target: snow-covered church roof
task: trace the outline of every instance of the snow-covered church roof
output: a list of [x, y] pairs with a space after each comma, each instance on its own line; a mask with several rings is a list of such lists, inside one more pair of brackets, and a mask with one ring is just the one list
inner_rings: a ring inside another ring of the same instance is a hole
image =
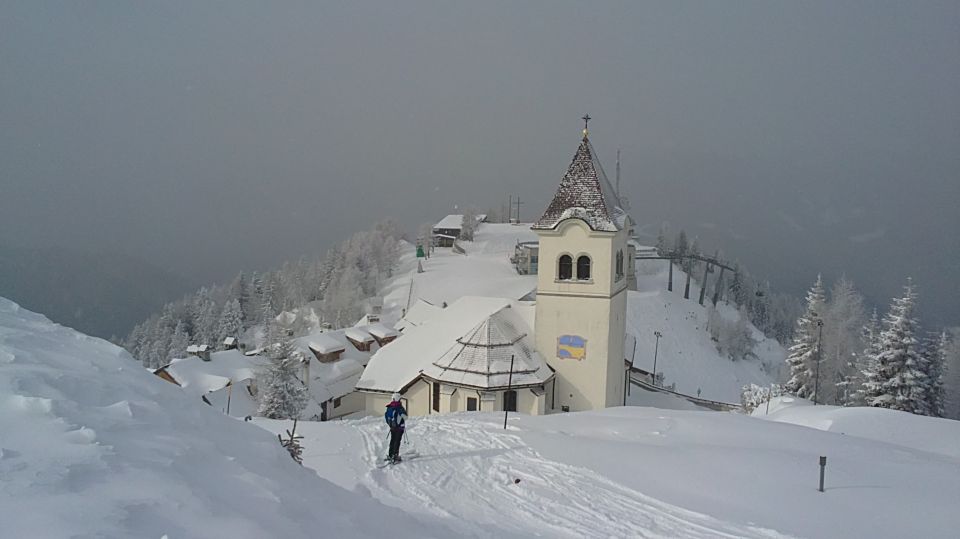
[[458, 346], [457, 340], [464, 336], [487, 318], [509, 305], [524, 324], [522, 331], [528, 333], [533, 325], [534, 309], [532, 304], [503, 298], [464, 296], [445, 309], [438, 309], [433, 316], [425, 319], [417, 326], [408, 326], [400, 338], [377, 351], [370, 360], [356, 387], [360, 390], [391, 392], [400, 390], [415, 380], [453, 347]]
[[544, 384], [554, 374], [531, 344], [527, 325], [511, 306], [507, 305], [484, 319], [464, 335], [456, 340], [455, 344], [423, 371], [424, 375], [438, 381], [484, 389], [505, 388], [509, 383], [514, 387], [521, 387]]
[[534, 229], [554, 229], [562, 221], [575, 218], [585, 221], [593, 230], [615, 232], [626, 227], [627, 214], [608, 180], [588, 138], [585, 134], [577, 151], [553, 198], [546, 211], [532, 227]]

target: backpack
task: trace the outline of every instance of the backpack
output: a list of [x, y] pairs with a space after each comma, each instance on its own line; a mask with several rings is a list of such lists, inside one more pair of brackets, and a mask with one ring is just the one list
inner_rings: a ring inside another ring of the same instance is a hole
[[402, 426], [402, 421], [403, 411], [401, 406], [389, 406], [385, 413], [385, 419], [388, 426], [393, 430]]

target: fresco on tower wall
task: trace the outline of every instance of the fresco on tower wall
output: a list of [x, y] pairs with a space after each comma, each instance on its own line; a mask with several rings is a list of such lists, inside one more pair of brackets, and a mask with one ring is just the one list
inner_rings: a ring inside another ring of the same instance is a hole
[[557, 357], [561, 359], [572, 359], [581, 360], [585, 359], [586, 351], [586, 339], [580, 336], [574, 335], [562, 335], [558, 337]]

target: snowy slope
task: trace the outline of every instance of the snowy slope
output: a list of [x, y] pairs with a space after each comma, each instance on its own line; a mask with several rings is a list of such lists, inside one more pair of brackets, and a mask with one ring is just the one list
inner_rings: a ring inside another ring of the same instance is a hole
[[450, 536], [450, 531], [387, 508], [365, 496], [341, 489], [298, 467], [280, 447], [275, 437], [251, 425], [223, 416], [210, 407], [199, 405], [180, 389], [148, 373], [117, 346], [57, 325], [0, 297], [0, 537], [122, 537], [219, 538], [391, 536], [398, 525], [414, 536]]
[[523, 276], [518, 274], [509, 261], [517, 242], [536, 240], [536, 235], [529, 228], [529, 224], [509, 224], [483, 223], [475, 234], [475, 241], [458, 243], [466, 250], [466, 255], [456, 254], [449, 248], [436, 248], [429, 259], [421, 260], [424, 273], [416, 273], [417, 262], [412, 245], [402, 256], [396, 273], [398, 277], [386, 286], [384, 302], [384, 320], [391, 321], [401, 318], [403, 309], [414, 305], [418, 298], [434, 305], [451, 304], [462, 296], [487, 296], [511, 299], [520, 299], [536, 287], [536, 276]]
[[[954, 537], [960, 521], [954, 502], [960, 498], [960, 459], [861, 438], [727, 413], [678, 411], [625, 407], [593, 412], [533, 416], [511, 415], [509, 430], [503, 430], [502, 414], [469, 412], [415, 418], [409, 422], [408, 442], [400, 450], [409, 458], [399, 465], [377, 469], [374, 463], [386, 453], [386, 428], [379, 418], [305, 425], [305, 464], [342, 487], [368, 492], [383, 502], [414, 514], [440, 517], [459, 534], [486, 537], [781, 537]], [[829, 456], [826, 493], [817, 492], [818, 456]], [[943, 428], [926, 433], [929, 437], [945, 436], [956, 442], [954, 430]], [[284, 425], [257, 419], [256, 423], [276, 432]], [[923, 446], [931, 439], [916, 439]]]
[[[753, 327], [754, 337], [759, 343], [754, 350], [758, 358], [734, 361], [720, 354], [707, 331], [708, 309], [698, 305], [699, 287], [691, 281], [690, 300], [683, 297], [685, 274], [674, 267], [674, 291], [667, 291], [667, 261], [638, 261], [638, 291], [628, 293], [627, 331], [637, 337], [637, 351], [634, 360], [634, 366], [653, 373], [655, 342], [654, 330], [662, 333], [657, 354], [657, 371], [664, 373], [666, 386], [675, 383], [677, 392], [695, 396], [699, 387], [702, 398], [726, 402], [739, 403], [741, 387], [748, 384], [767, 385], [775, 382], [786, 354], [783, 348], [775, 340], [767, 338]], [[719, 314], [732, 321], [737, 315], [735, 308], [720, 301], [717, 307]]]

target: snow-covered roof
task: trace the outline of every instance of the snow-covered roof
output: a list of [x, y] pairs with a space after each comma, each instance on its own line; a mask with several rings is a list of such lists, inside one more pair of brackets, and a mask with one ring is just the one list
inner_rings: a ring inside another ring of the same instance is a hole
[[314, 351], [321, 354], [328, 354], [339, 351], [343, 351], [346, 347], [345, 344], [332, 336], [325, 333], [311, 335], [308, 346], [310, 350]]
[[364, 369], [363, 365], [355, 359], [346, 358], [335, 362], [327, 363], [313, 362], [310, 369], [310, 376], [309, 391], [312, 397], [320, 402], [345, 396], [355, 391], [355, 387]]
[[462, 229], [463, 214], [452, 214], [448, 215], [434, 225], [433, 229]]
[[365, 343], [373, 342], [375, 340], [374, 337], [367, 332], [360, 328], [355, 327], [351, 328], [344, 329], [344, 335], [350, 339], [356, 342]]
[[551, 378], [553, 373], [533, 345], [526, 322], [517, 314], [515, 309], [508, 305], [484, 319], [465, 334], [456, 340], [456, 344], [450, 348], [423, 371], [424, 375], [442, 382], [485, 389], [504, 388], [510, 383], [514, 388], [543, 384]]
[[443, 308], [420, 298], [418, 298], [411, 307], [407, 310], [402, 319], [394, 325], [397, 330], [407, 331], [407, 328], [421, 325], [427, 320], [435, 316], [444, 310]]
[[224, 340], [223, 344], [229, 346], [235, 345], [237, 341], [236, 337], [226, 337]]
[[374, 354], [357, 384], [358, 389], [388, 392], [397, 391], [418, 377], [422, 371], [428, 368], [451, 348], [457, 344], [457, 339], [465, 335], [486, 318], [511, 304], [528, 328], [533, 326], [533, 305], [502, 298], [467, 296], [461, 298], [442, 311], [442, 316], [432, 317], [421, 325], [409, 327], [403, 336]]
[[381, 323], [370, 324], [364, 329], [377, 339], [384, 339], [399, 336], [398, 332], [394, 329], [388, 327]]
[[166, 368], [166, 372], [178, 382], [183, 390], [195, 395], [201, 395], [224, 388], [231, 382], [237, 382], [255, 378], [256, 371], [260, 368], [262, 360], [246, 356], [235, 349], [212, 353], [210, 361], [204, 361], [192, 356], [183, 358], [174, 359]]
[[567, 219], [580, 219], [587, 223], [593, 230], [614, 232], [626, 227], [627, 217], [595, 154], [594, 149], [585, 135], [548, 208], [539, 220], [533, 225], [532, 229], [553, 229], [561, 222]]

